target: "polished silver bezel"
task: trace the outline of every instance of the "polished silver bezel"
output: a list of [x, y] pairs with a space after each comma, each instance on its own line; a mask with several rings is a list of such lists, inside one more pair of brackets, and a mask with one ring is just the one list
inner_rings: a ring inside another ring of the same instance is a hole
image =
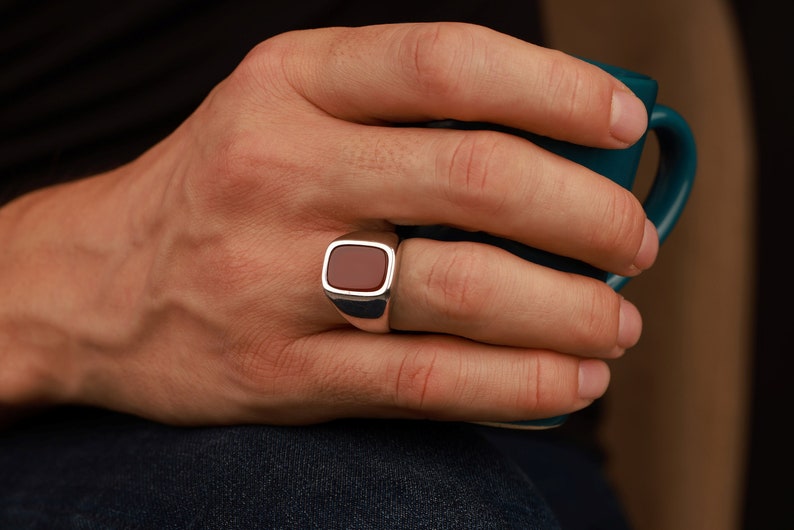
[[[374, 299], [388, 295], [391, 288], [394, 273], [396, 254], [396, 249], [388, 244], [375, 241], [367, 240], [343, 238], [336, 240], [329, 245], [326, 251], [323, 264], [322, 279], [323, 287], [326, 292], [331, 294], [361, 298]], [[359, 246], [377, 248], [384, 251], [387, 257], [386, 272], [383, 284], [377, 291], [366, 291], [344, 290], [333, 287], [328, 281], [327, 276], [330, 257], [335, 248], [346, 245]]]

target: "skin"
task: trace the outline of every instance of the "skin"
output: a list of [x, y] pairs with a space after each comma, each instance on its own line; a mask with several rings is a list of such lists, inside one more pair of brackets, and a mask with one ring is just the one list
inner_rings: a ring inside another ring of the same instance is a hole
[[615, 359], [640, 339], [641, 319], [638, 310], [602, 282], [541, 267], [489, 246], [415, 239], [402, 244], [391, 320], [393, 328], [424, 333], [371, 334], [349, 327], [321, 292], [320, 275], [325, 247], [336, 237], [355, 230], [391, 230], [394, 224], [444, 224], [491, 232], [632, 277], [652, 265], [659, 241], [635, 196], [610, 181], [519, 138], [494, 132], [392, 127], [388, 124], [445, 118], [491, 121], [587, 145], [620, 149], [639, 139], [647, 124], [644, 107], [620, 83], [597, 68], [562, 53], [531, 45], [480, 27], [458, 24], [413, 24], [301, 31], [280, 35], [258, 45], [175, 132], [134, 161], [111, 172], [27, 194], [0, 209], [0, 409], [8, 416], [33, 408], [67, 403], [100, 406], [174, 424], [311, 423], [342, 417], [398, 417], [480, 421], [524, 420], [574, 412], [605, 393], [610, 375], [605, 359]]

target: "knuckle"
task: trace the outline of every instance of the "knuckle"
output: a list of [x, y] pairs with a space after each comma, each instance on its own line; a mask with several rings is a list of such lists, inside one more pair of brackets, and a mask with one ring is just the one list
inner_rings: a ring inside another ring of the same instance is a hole
[[[204, 166], [201, 171], [196, 171], [190, 181], [191, 190], [207, 209], [224, 211], [229, 209], [240, 212], [251, 206], [251, 202], [264, 196], [272, 197], [274, 202], [287, 193], [294, 182], [285, 177], [301, 174], [306, 158], [283, 136], [262, 134], [244, 118], [231, 117], [218, 129], [218, 133], [205, 148], [202, 160]], [[275, 178], [263, 178], [264, 167]]]
[[395, 402], [398, 407], [414, 410], [424, 410], [426, 402], [427, 392], [433, 380], [433, 368], [435, 361], [433, 355], [429, 356], [424, 352], [415, 352], [403, 358], [397, 370], [395, 389]]
[[302, 379], [301, 375], [309, 371], [308, 359], [292, 348], [280, 337], [252, 326], [225, 349], [224, 357], [227, 361], [227, 374], [240, 388], [259, 393], [274, 394], [284, 387], [295, 387], [296, 382]]
[[437, 166], [437, 182], [443, 187], [442, 194], [451, 202], [477, 213], [488, 215], [497, 213], [503, 206], [506, 200], [506, 189], [505, 182], [497, 177], [504, 166], [505, 155], [503, 145], [498, 134], [487, 131], [477, 131], [464, 133], [449, 151], [440, 150]]
[[523, 395], [524, 406], [533, 411], [538, 410], [541, 405], [545, 403], [553, 402], [556, 394], [556, 377], [549, 376], [550, 373], [555, 373], [556, 366], [551, 363], [544, 362], [544, 357], [540, 355], [532, 359], [529, 369], [530, 373], [534, 376]]
[[460, 354], [445, 340], [428, 340], [420, 343], [414, 349], [407, 352], [401, 359], [394, 376], [391, 380], [394, 381], [394, 398], [396, 406], [404, 409], [423, 412], [428, 415], [432, 415], [456, 400], [459, 390], [459, 383], [464, 375]]
[[462, 79], [463, 71], [471, 54], [475, 48], [473, 37], [466, 24], [444, 22], [435, 24], [422, 24], [411, 27], [400, 42], [398, 60], [403, 70], [408, 73], [414, 86], [426, 94], [442, 97], [455, 92]]
[[546, 101], [549, 106], [549, 112], [555, 114], [557, 119], [567, 122], [575, 119], [580, 103], [579, 99], [585, 93], [584, 86], [584, 80], [579, 69], [571, 69], [561, 55], [552, 54], [545, 73], [545, 93], [549, 95]]
[[[537, 72], [537, 86], [544, 97], [539, 103], [547, 117], [548, 132], [567, 137], [571, 128], [595, 127], [585, 135], [592, 140], [596, 139], [591, 135], [598, 135], [608, 132], [609, 124], [609, 111], [611, 104], [612, 85], [598, 68], [584, 68], [571, 62], [571, 57], [561, 51], [550, 51], [546, 60]], [[586, 134], [583, 129], [580, 134]]]
[[294, 32], [287, 32], [260, 42], [248, 52], [238, 66], [232, 73], [231, 78], [243, 86], [269, 89], [279, 81], [288, 81], [290, 68], [296, 47], [293, 38]]
[[475, 251], [475, 246], [461, 243], [450, 246], [449, 250], [440, 254], [433, 263], [427, 276], [427, 287], [424, 291], [426, 297], [425, 304], [434, 311], [446, 317], [461, 321], [471, 321], [482, 315], [490, 297], [490, 292], [481, 278], [487, 277], [488, 262], [481, 253]]
[[559, 357], [547, 352], [540, 352], [528, 363], [527, 370], [530, 376], [526, 378], [529, 382], [520, 396], [520, 407], [536, 414], [543, 410], [570, 406], [575, 398], [576, 387], [571, 388], [570, 381], [576, 382], [576, 378], [571, 379], [571, 369], [576, 370], [575, 360], [562, 361]]
[[[211, 208], [246, 204], [265, 193], [275, 200], [294, 189], [294, 176], [305, 174], [305, 170], [313, 161], [311, 152], [306, 146], [306, 142], [296, 141], [296, 135], [305, 133], [289, 126], [282, 126], [278, 135], [268, 127], [271, 123], [283, 123], [284, 107], [270, 103], [263, 105], [263, 101], [286, 101], [287, 92], [295, 93], [289, 79], [289, 71], [299, 67], [289, 65], [290, 45], [294, 40], [287, 35], [281, 35], [265, 41], [253, 48], [228, 78], [221, 83], [211, 92], [190, 124], [193, 138], [199, 153], [202, 166], [193, 171], [194, 177], [190, 178], [191, 190]], [[273, 178], [262, 178], [265, 170]]]
[[[591, 242], [595, 248], [603, 249], [610, 254], [624, 256], [629, 260], [633, 259], [641, 242], [644, 230], [645, 211], [636, 197], [629, 191], [618, 186], [610, 186], [612, 193], [605, 195], [605, 203], [602, 208], [604, 223], [598, 223], [599, 229], [591, 231]], [[610, 230], [603, 230], [604, 226], [609, 226]]]
[[252, 195], [263, 185], [264, 179], [259, 178], [256, 169], [261, 162], [253, 135], [232, 125], [224, 129], [223, 133], [214, 139], [214, 144], [205, 156], [205, 170], [190, 181], [191, 185], [190, 191], [205, 210], [222, 211], [230, 207], [236, 209], [241, 199]]
[[226, 194], [235, 199], [248, 196], [269, 181], [276, 182], [280, 179], [261, 179], [262, 168], [267, 168], [272, 173], [283, 173], [295, 167], [301, 158], [293, 142], [289, 141], [286, 134], [267, 134], [263, 129], [262, 120], [276, 119], [271, 115], [277, 110], [261, 105], [263, 100], [285, 100], [285, 91], [292, 91], [288, 77], [291, 38], [287, 33], [264, 41], [251, 50], [227, 79], [219, 85], [207, 99], [204, 113], [195, 133], [201, 140], [213, 190], [221, 194], [220, 199]]
[[577, 312], [577, 318], [571, 321], [575, 324], [571, 332], [571, 338], [574, 344], [590, 345], [586, 349], [596, 352], [610, 351], [615, 345], [617, 340], [618, 320], [619, 322], [617, 297], [612, 289], [600, 282], [586, 282], [587, 286], [580, 290], [579, 301], [580, 311]]

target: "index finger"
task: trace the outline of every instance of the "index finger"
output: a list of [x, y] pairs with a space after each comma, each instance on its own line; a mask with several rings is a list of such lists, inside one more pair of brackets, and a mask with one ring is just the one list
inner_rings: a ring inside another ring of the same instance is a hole
[[447, 118], [497, 123], [580, 144], [610, 148], [626, 147], [640, 138], [647, 126], [647, 112], [641, 101], [622, 83], [596, 66], [558, 51], [534, 45], [480, 26], [458, 23], [419, 23], [300, 31], [283, 35], [267, 42], [262, 49], [263, 54], [276, 54], [288, 83], [311, 103], [329, 114], [350, 121], [365, 123], [419, 121]]

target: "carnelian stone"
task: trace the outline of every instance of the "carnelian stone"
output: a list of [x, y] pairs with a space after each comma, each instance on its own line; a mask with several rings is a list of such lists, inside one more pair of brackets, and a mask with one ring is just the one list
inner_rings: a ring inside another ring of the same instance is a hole
[[340, 245], [332, 250], [328, 260], [327, 274], [326, 276], [328, 284], [337, 289], [351, 291], [371, 292], [379, 290], [384, 284], [386, 277], [388, 259], [385, 251], [376, 247], [357, 245]]

